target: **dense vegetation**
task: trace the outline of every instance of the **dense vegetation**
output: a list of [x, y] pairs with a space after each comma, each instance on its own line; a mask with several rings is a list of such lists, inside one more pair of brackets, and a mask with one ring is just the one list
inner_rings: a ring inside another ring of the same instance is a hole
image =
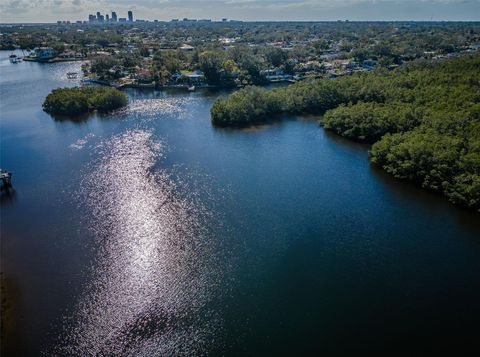
[[220, 126], [241, 126], [270, 120], [273, 114], [289, 113], [294, 114], [309, 113], [324, 114], [323, 123], [325, 128], [352, 139], [374, 143], [371, 150], [371, 160], [396, 177], [416, 181], [425, 188], [442, 192], [453, 202], [480, 210], [480, 53], [442, 61], [420, 61], [410, 63], [390, 72], [381, 70], [374, 72], [354, 75], [333, 80], [304, 81], [285, 88], [278, 88], [270, 91], [249, 87], [231, 95], [226, 99], [219, 98], [212, 107], [212, 124]]
[[128, 102], [126, 95], [117, 89], [108, 87], [76, 87], [72, 88], [61, 88], [53, 90], [46, 98], [42, 108], [47, 112], [54, 115], [74, 116], [83, 114], [91, 111], [108, 112], [125, 106]]

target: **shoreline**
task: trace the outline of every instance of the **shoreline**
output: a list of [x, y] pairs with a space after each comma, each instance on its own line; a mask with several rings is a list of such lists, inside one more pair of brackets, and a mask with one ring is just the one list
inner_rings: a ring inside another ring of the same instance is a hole
[[23, 57], [22, 60], [24, 61], [31, 62], [46, 63], [50, 63], [69, 62], [76, 62], [88, 60], [85, 58], [55, 58], [51, 59], [41, 60], [35, 58], [29, 57]]

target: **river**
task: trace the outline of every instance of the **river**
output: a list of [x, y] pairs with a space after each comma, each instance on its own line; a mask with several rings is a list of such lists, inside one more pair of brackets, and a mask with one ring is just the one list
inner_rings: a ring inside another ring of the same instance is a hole
[[210, 125], [209, 109], [220, 92], [128, 90], [130, 106], [110, 116], [92, 115], [76, 121], [54, 119], [41, 110], [42, 101], [53, 88], [77, 85], [80, 79], [67, 79], [66, 72], [80, 70], [80, 63], [43, 64], [27, 62], [10, 64], [7, 51], [0, 51], [1, 167], [13, 172], [14, 192], [1, 198], [1, 253], [3, 325], [2, 348], [6, 356], [71, 355], [297, 355], [301, 354], [350, 355], [354, 354], [421, 355], [450, 351], [459, 355], [477, 351], [480, 328], [480, 215], [454, 206], [442, 197], [391, 177], [368, 162], [368, 146], [352, 143], [322, 130], [314, 119], [287, 117], [272, 125], [242, 130], [215, 129]]

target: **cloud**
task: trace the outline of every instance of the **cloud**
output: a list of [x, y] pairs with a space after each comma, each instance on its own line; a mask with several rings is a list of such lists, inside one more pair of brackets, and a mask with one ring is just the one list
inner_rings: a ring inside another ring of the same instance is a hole
[[50, 21], [54, 20], [47, 13], [71, 15], [78, 15], [79, 7], [81, 7], [81, 11], [88, 10], [100, 6], [104, 6], [104, 1], [88, 0], [0, 0], [1, 21], [4, 22], [4, 14], [15, 16], [12, 20], [7, 22], [13, 22], [30, 21], [23, 18], [35, 17], [35, 22]]
[[185, 17], [218, 19], [223, 17], [247, 20], [334, 20], [338, 19], [365, 20], [416, 20], [433, 18], [439, 20], [480, 20], [480, 0], [297, 0], [177, 0], [0, 0], [1, 19], [8, 17], [10, 22], [38, 22], [56, 21], [59, 13], [67, 20], [86, 19], [89, 13], [116, 11], [119, 16], [125, 17], [128, 10], [133, 9], [137, 18], [168, 20], [172, 18], [181, 18]]

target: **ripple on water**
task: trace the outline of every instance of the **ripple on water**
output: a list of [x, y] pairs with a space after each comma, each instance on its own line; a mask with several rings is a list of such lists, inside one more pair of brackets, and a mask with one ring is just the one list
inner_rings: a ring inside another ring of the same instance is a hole
[[69, 148], [72, 150], [79, 150], [83, 149], [85, 145], [89, 142], [89, 140], [95, 137], [95, 135], [96, 134], [90, 133], [84, 136], [84, 137], [77, 140], [73, 143], [69, 145]]
[[114, 137], [100, 145], [101, 158], [84, 181], [82, 196], [92, 213], [91, 229], [95, 237], [96, 259], [92, 268], [92, 279], [69, 321], [63, 341], [55, 352], [66, 355], [157, 355], [204, 354], [208, 341], [213, 338], [220, 324], [207, 307], [211, 294], [210, 290], [213, 264], [210, 260], [208, 237], [200, 208], [175, 194], [175, 186], [167, 174], [152, 172], [152, 167], [162, 152], [162, 145], [153, 140], [150, 131], [135, 130]]
[[163, 115], [168, 115], [168, 118], [183, 118], [186, 111], [186, 106], [192, 102], [192, 98], [184, 97], [172, 97], [170, 98], [135, 99], [131, 100], [128, 106], [124, 109], [118, 112], [120, 115], [124, 115], [140, 117], [146, 119], [152, 119], [160, 117]]

